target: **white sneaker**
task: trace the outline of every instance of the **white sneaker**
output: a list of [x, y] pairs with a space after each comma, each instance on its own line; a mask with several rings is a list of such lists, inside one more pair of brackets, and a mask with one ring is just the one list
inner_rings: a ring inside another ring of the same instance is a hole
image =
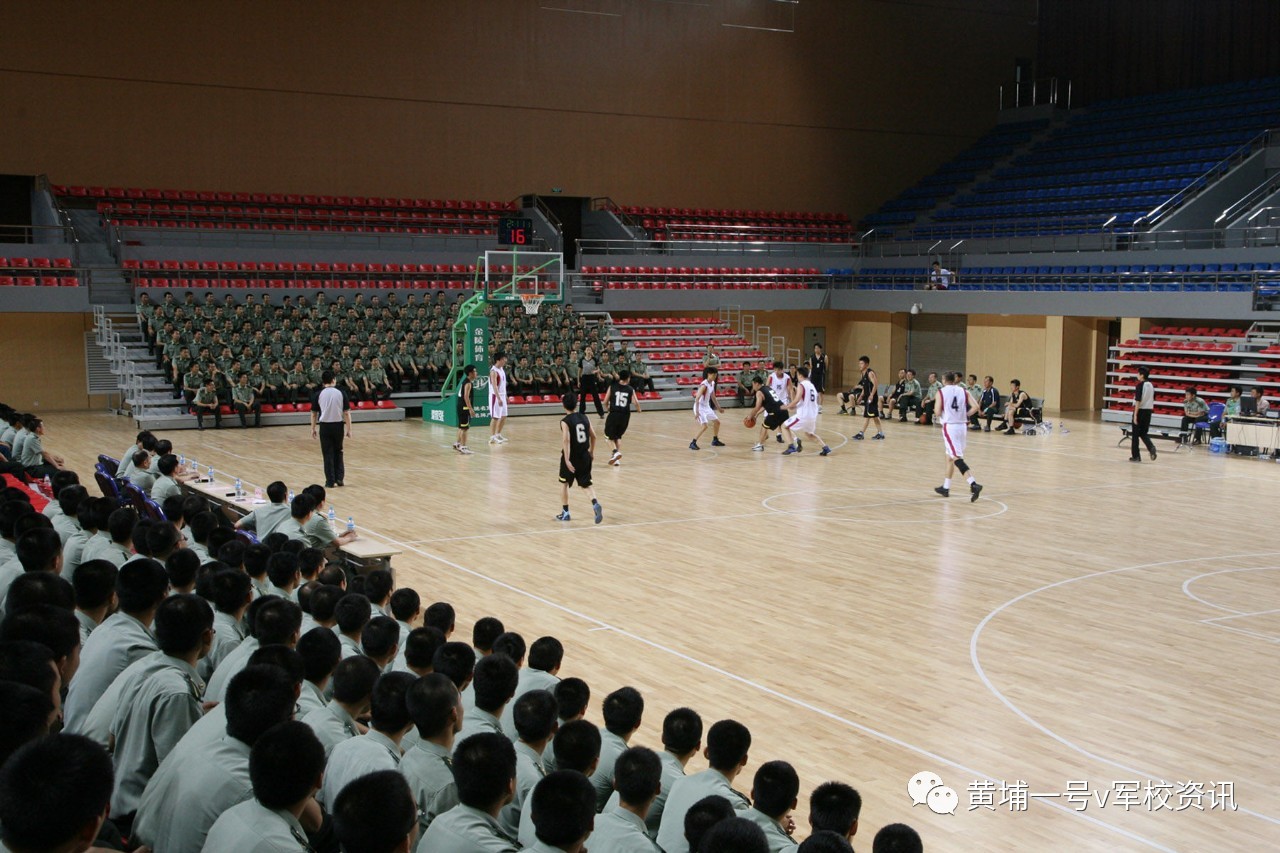
[[458, 451], [464, 455], [471, 455], [473, 452], [469, 447], [465, 446], [460, 446]]
[[461, 448], [459, 444], [455, 443], [451, 445], [453, 450], [461, 452]]
[[764, 445], [759, 443], [753, 446], [752, 450], [758, 452], [764, 452]]
[[498, 435], [491, 435], [489, 439], [489, 444], [498, 444], [500, 443]]
[[500, 444], [504, 444], [508, 442], [508, 439], [500, 433], [496, 437]]

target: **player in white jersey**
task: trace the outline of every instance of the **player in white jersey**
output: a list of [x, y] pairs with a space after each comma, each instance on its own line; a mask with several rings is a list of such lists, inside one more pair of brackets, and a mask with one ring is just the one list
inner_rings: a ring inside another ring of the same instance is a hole
[[[792, 432], [803, 432], [823, 446], [819, 456], [828, 456], [832, 451], [824, 440], [816, 433], [816, 422], [819, 411], [820, 399], [818, 390], [809, 379], [810, 371], [806, 365], [797, 369], [799, 380], [789, 408], [795, 414], [783, 425]], [[800, 444], [798, 438], [795, 443], [790, 445], [782, 454], [788, 455], [800, 452]]]
[[959, 374], [950, 371], [944, 378], [944, 385], [940, 388], [935, 401], [935, 422], [941, 424], [947, 461], [947, 469], [943, 484], [934, 491], [945, 498], [949, 496], [952, 475], [957, 468], [970, 486], [971, 502], [977, 500], [983, 488], [975, 479], [963, 457], [965, 452], [969, 419], [978, 412], [978, 404], [968, 390], [957, 384]]
[[694, 394], [694, 419], [700, 427], [688, 446], [690, 450], [700, 450], [697, 442], [710, 425], [713, 432], [712, 446], [726, 446], [719, 438], [720, 421], [717, 413], [721, 410], [715, 394], [718, 369], [708, 366], [703, 369], [703, 379]]
[[502, 430], [507, 414], [507, 391], [505, 367], [507, 357], [504, 352], [498, 351], [495, 355], [489, 374], [489, 401], [491, 434], [489, 444], [502, 444], [508, 441], [502, 434]]
[[[786, 373], [783, 361], [773, 361], [773, 373], [768, 374], [768, 387], [773, 393], [777, 400], [785, 404], [791, 400], [792, 394], [792, 381], [790, 375]], [[777, 443], [785, 443], [781, 430], [776, 435]]]

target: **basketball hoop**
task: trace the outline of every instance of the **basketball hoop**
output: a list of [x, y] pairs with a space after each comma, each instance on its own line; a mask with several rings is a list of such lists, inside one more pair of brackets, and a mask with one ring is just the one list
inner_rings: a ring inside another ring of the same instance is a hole
[[534, 315], [538, 314], [540, 306], [546, 297], [542, 294], [526, 293], [520, 293], [519, 297], [526, 313], [530, 315]]

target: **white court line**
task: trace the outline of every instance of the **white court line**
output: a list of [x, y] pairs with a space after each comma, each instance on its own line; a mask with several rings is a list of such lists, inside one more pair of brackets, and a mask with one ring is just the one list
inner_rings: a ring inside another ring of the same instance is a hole
[[[489, 583], [598, 626], [594, 630], [608, 630], [767, 695], [908, 751], [916, 753], [932, 761], [960, 771], [967, 776], [994, 782], [1002, 780], [937, 754], [927, 749], [852, 720], [793, 696], [749, 679], [665, 645], [605, 622], [542, 596], [468, 568], [439, 555], [424, 551], [409, 544], [387, 538], [388, 542], [447, 566], [460, 573]], [[1096, 826], [1157, 850], [1175, 853], [1173, 849], [1146, 837], [1061, 804], [1045, 800], [1041, 804], [1080, 818]]]
[[[1088, 758], [1148, 779], [1165, 778], [1162, 774], [1150, 773], [1093, 752], [1074, 743], [1033, 719], [1012, 702], [988, 677], [981, 663], [978, 648], [982, 632], [993, 619], [1007, 609], [1039, 593], [1078, 582], [1121, 573], [1200, 562], [1275, 556], [1275, 551], [1179, 559], [1099, 571], [1053, 582], [1023, 593], [1003, 603], [988, 613], [979, 623], [971, 636], [970, 645], [971, 662], [980, 680], [995, 697], [1019, 718], [1052, 739]], [[1238, 811], [1280, 826], [1280, 820], [1240, 806]], [[1223, 628], [1232, 629], [1230, 625]]]
[[1199, 621], [1206, 624], [1213, 624], [1228, 620], [1245, 618], [1271, 614], [1280, 613], [1280, 608], [1261, 611], [1239, 613], [1204, 619]]
[[1207, 600], [1198, 596], [1190, 591], [1191, 585], [1202, 578], [1210, 577], [1222, 574], [1243, 572], [1276, 570], [1279, 566], [1266, 566], [1262, 567], [1255, 567], [1224, 569], [1200, 574], [1186, 580], [1182, 585], [1182, 592], [1189, 598], [1199, 603], [1212, 608], [1226, 611], [1231, 614], [1239, 614], [1243, 612]]

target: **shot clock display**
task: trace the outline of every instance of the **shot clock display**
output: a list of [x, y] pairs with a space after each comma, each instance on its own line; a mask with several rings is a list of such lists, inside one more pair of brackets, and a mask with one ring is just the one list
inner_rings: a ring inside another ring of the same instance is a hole
[[527, 218], [503, 218], [499, 220], [498, 235], [498, 244], [506, 246], [527, 246], [532, 244], [533, 234], [532, 220]]

